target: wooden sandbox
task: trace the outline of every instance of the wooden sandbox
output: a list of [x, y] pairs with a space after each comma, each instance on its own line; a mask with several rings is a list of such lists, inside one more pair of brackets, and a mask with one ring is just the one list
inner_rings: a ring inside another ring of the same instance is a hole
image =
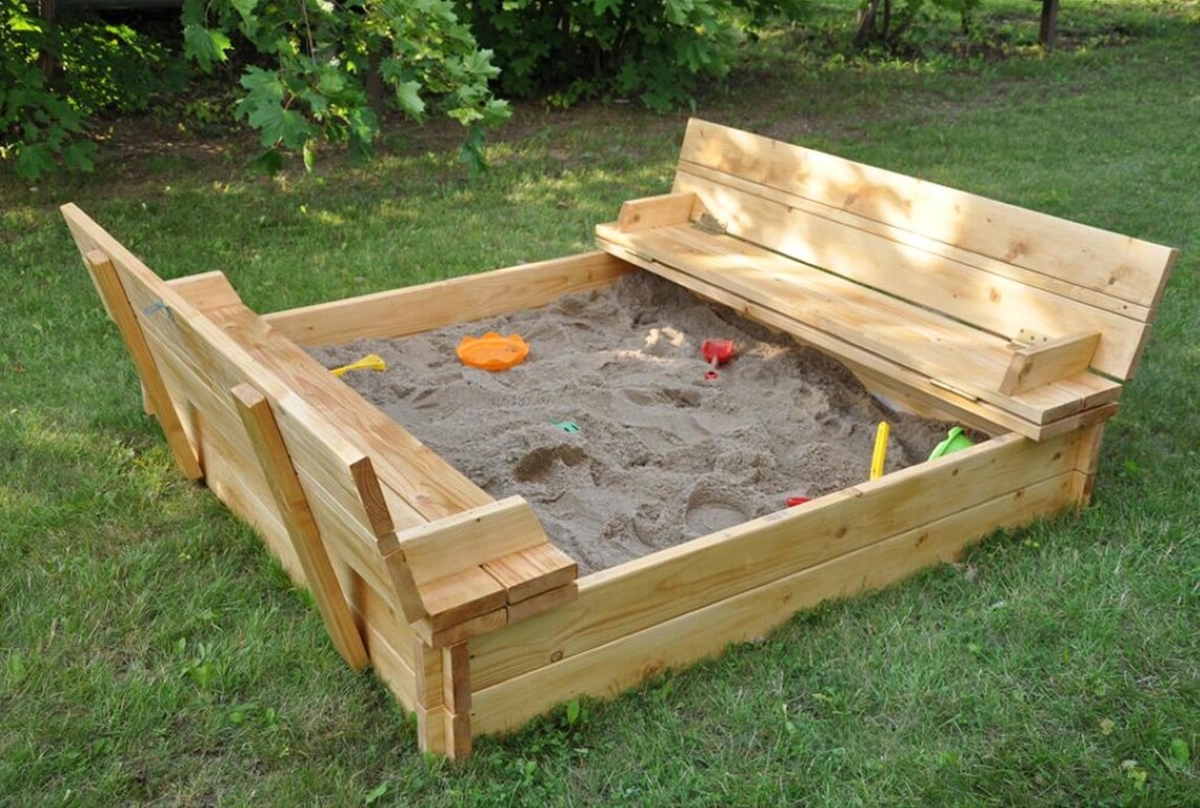
[[[1175, 251], [695, 119], [688, 126], [672, 194], [627, 202], [615, 222], [597, 227], [597, 252], [261, 316], [246, 308], [220, 271], [165, 282], [72, 204], [62, 212], [142, 379], [146, 409], [158, 417], [179, 466], [257, 528], [294, 580], [310, 588], [338, 652], [356, 669], [370, 665], [417, 720], [421, 748], [455, 757], [470, 754], [473, 736], [508, 731], [576, 695], [611, 696], [664, 669], [718, 653], [730, 643], [757, 638], [805, 606], [890, 583], [945, 559], [997, 528], [1016, 526], [1087, 502], [1096, 470], [1102, 429], [1142, 354]], [[496, 501], [308, 356], [301, 346], [397, 337], [545, 305], [564, 294], [606, 287], [627, 272], [648, 270], [835, 356], [881, 398], [921, 413], [970, 426], [993, 437], [977, 446], [583, 577], [519, 496]]]

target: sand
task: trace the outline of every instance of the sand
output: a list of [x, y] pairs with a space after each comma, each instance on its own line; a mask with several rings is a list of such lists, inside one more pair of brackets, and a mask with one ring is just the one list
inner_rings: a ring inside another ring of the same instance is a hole
[[[950, 425], [892, 412], [866, 392], [851, 373], [836, 362], [647, 273], [633, 273], [606, 291], [567, 296], [547, 307], [397, 340], [373, 340], [310, 351], [330, 368], [376, 353], [388, 363], [386, 372], [352, 371], [341, 378], [495, 498], [522, 495], [534, 508], [552, 541], [578, 561], [583, 575], [782, 509], [788, 496], [816, 497], [868, 480], [877, 423], [886, 419], [891, 427], [886, 466], [888, 472], [925, 460]], [[502, 373], [464, 367], [454, 352], [463, 335], [519, 333], [531, 346], [525, 363]], [[736, 356], [710, 380], [700, 346], [706, 338], [734, 340]]]

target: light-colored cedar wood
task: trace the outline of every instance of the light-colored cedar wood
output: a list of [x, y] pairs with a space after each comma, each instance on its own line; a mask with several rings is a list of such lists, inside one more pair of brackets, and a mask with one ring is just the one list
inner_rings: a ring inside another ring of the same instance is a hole
[[538, 545], [502, 556], [482, 564], [483, 569], [506, 588], [508, 604], [520, 602], [565, 585], [577, 579], [578, 564], [561, 550], [547, 541]]
[[464, 642], [440, 649], [442, 657], [443, 704], [452, 712], [461, 713], [469, 711], [471, 695], [470, 674], [470, 656], [468, 643]]
[[405, 558], [403, 552], [397, 549], [385, 555], [385, 563], [392, 580], [404, 620], [408, 623], [414, 623], [421, 620], [428, 620], [429, 616], [422, 601], [410, 567]]
[[1007, 396], [1030, 390], [1048, 383], [1075, 376], [1088, 370], [1100, 338], [1100, 333], [1074, 335], [1051, 340], [1032, 346], [1020, 346], [1013, 351], [1012, 359], [1000, 384], [999, 391]]
[[[1120, 392], [1120, 386], [1089, 374], [1079, 385], [1060, 383], [1054, 386], [1070, 392], [1049, 409], [1036, 410], [1025, 406], [1025, 412], [1041, 420], [1053, 415], [1057, 420], [1038, 423], [944, 383], [819, 329], [808, 326], [770, 306], [757, 303], [725, 288], [723, 279], [715, 278], [710, 282], [655, 261], [653, 257], [639, 254], [597, 236], [597, 241], [630, 261], [714, 301], [721, 303], [750, 318], [792, 334], [798, 339], [834, 355], [856, 372], [868, 372], [883, 378], [890, 378], [937, 401], [947, 414], [977, 421], [982, 419], [990, 425], [987, 432], [1016, 431], [1034, 439], [1044, 439], [1071, 428], [1065, 416], [1082, 408], [1086, 400], [1096, 404], [1116, 398]], [[1033, 395], [1044, 400], [1046, 390], [1033, 391]], [[994, 398], [999, 397], [998, 391], [982, 391]], [[1014, 399], [1005, 397], [1006, 403]]]
[[434, 630], [429, 620], [421, 620], [411, 625], [414, 632], [424, 644], [431, 648], [440, 648], [466, 641], [474, 637], [482, 636], [507, 626], [508, 618], [506, 609], [501, 608], [451, 626], [442, 630]]
[[[923, 374], [948, 383], [1037, 424], [1045, 424], [1079, 409], [1078, 397], [1051, 385], [1009, 396], [998, 392], [1011, 360], [1008, 341], [922, 307], [907, 303], [745, 242], [686, 226], [666, 227], [626, 235], [603, 225], [597, 227], [597, 237], [653, 260], [650, 270], [663, 264], [784, 315], [801, 326], [816, 329]], [[1098, 389], [1117, 390], [1117, 383], [1088, 374], [1087, 382]]]
[[340, 344], [360, 339], [401, 337], [449, 325], [547, 305], [565, 294], [582, 292], [608, 286], [630, 269], [628, 265], [602, 252], [597, 251], [584, 254], [523, 265], [422, 285], [378, 293], [264, 315], [264, 320], [283, 335], [300, 345]]
[[181, 295], [200, 311], [207, 312], [229, 305], [240, 304], [241, 300], [223, 272], [219, 271], [210, 272], [168, 280], [167, 284]]
[[[1009, 281], [1139, 321], [1151, 319], [1155, 307], [1135, 303], [1074, 283], [1070, 278], [1061, 279], [1029, 270], [1008, 262], [936, 240], [907, 229], [879, 222], [743, 178], [693, 164], [680, 164], [675, 183], [681, 190], [692, 187], [714, 191], [723, 188], [733, 189], [744, 197], [759, 198], [757, 205], [775, 204], [774, 213], [804, 223], [815, 217], [826, 219], [832, 223], [854, 228], [903, 248], [905, 256], [926, 256], [931, 265], [953, 273], [977, 269], [979, 278], [985, 281], [999, 280], [1007, 289]], [[786, 234], [780, 234], [776, 228], [758, 229], [760, 225], [739, 216], [745, 230], [734, 230], [745, 238], [761, 232], [767, 239], [781, 239], [780, 245], [788, 244]], [[727, 232], [722, 222], [711, 214], [707, 214], [708, 227], [715, 232]], [[698, 198], [696, 210], [706, 212], [703, 203]], [[718, 211], [727, 210], [727, 205], [716, 205]]]
[[1078, 489], [1076, 495], [1077, 506], [1082, 509], [1089, 503], [1094, 486], [1100, 459], [1105, 422], [1101, 421], [1089, 426], [1084, 429], [1077, 461], [1078, 481]]
[[84, 257], [86, 265], [125, 344], [140, 377], [152, 411], [156, 414], [177, 464], [189, 480], [198, 480], [204, 476], [194, 448], [185, 434], [169, 394], [163, 382], [154, 358], [146, 343], [145, 337], [112, 261], [103, 250], [89, 250]]
[[923, 523], [948, 516], [1000, 495], [1074, 470], [1079, 436], [1072, 433], [1037, 444], [1012, 433], [928, 463], [899, 470], [873, 482], [865, 482], [795, 508], [787, 509], [581, 578], [578, 599], [560, 608], [472, 641], [473, 682], [480, 689], [544, 665], [556, 654], [566, 658], [815, 565]]
[[1102, 331], [1108, 339], [1095, 359], [1097, 370], [1128, 379], [1147, 333], [1148, 309], [1133, 310], [1134, 316], [1113, 312], [1079, 300], [1070, 286], [1055, 294], [1003, 274], [991, 272], [809, 212], [795, 206], [732, 190], [727, 185], [682, 178], [678, 182], [697, 195], [712, 217], [726, 225], [726, 239], [747, 241], [896, 297], [924, 306], [980, 328], [1012, 339], [1021, 327], [1032, 327], [1059, 336], [1075, 332]]
[[433, 580], [417, 581], [418, 590], [431, 627], [435, 632], [450, 628], [471, 619], [503, 608], [507, 601], [505, 588], [478, 566], [468, 566], [454, 573]]
[[251, 444], [264, 471], [302, 567], [307, 582], [334, 646], [352, 669], [362, 670], [368, 663], [367, 653], [319, 533], [305, 494], [266, 398], [255, 388], [247, 384], [240, 384], [231, 391], [237, 404]]
[[[293, 455], [321, 534], [329, 541], [331, 550], [346, 558], [371, 585], [383, 591], [391, 591], [391, 578], [373, 544], [385, 543], [384, 537], [372, 536], [372, 520], [366, 515], [358, 483], [346, 474], [346, 468], [360, 462], [364, 453], [346, 441], [341, 432], [312, 410], [267, 368], [253, 359], [206, 315], [198, 311], [178, 290], [166, 284], [79, 210], [67, 205], [63, 212], [81, 249], [95, 247], [110, 256], [133, 310], [141, 312], [140, 323], [146, 343], [172, 384], [184, 430], [203, 456], [206, 447], [229, 443], [224, 452], [226, 479], [209, 484], [252, 522], [270, 527], [282, 558], [287, 559], [287, 535], [280, 535], [278, 522], [264, 511], [273, 510], [273, 501], [257, 463], [245, 461], [253, 457], [249, 445], [237, 445], [245, 432], [227, 391], [241, 382], [252, 381], [271, 396], [276, 405], [276, 420]], [[242, 476], [255, 488], [250, 494], [239, 490]], [[222, 313], [239, 307], [229, 305], [217, 310]]]
[[425, 648], [409, 624], [402, 619], [398, 619], [391, 592], [380, 593], [370, 586], [344, 564], [338, 564], [339, 579], [359, 625], [374, 625], [380, 638], [393, 648], [398, 656], [408, 668], [415, 670]]
[[620, 209], [615, 227], [623, 232], [631, 232], [665, 226], [688, 223], [692, 219], [698, 200], [693, 193], [673, 193], [663, 195], [626, 201]]
[[[664, 668], [684, 665], [723, 651], [731, 643], [760, 637], [799, 610], [827, 600], [885, 586], [936, 562], [953, 560], [966, 544], [997, 528], [1022, 524], [1041, 514], [1054, 512], [1070, 505], [1070, 471], [1032, 485], [1009, 492], [971, 508], [903, 532], [873, 544], [710, 605], [652, 625], [643, 631], [619, 633], [611, 642], [575, 656], [547, 659], [527, 673], [483, 687], [476, 677], [471, 722], [476, 734], [510, 731], [561, 702], [580, 695], [611, 697]], [[473, 673], [478, 669], [478, 654], [473, 661]], [[539, 622], [535, 619], [520, 625], [531, 626]]]
[[1153, 310], [1161, 298], [1165, 274], [1177, 253], [1169, 248], [942, 186], [929, 182], [704, 121], [691, 120], [680, 154], [680, 168], [686, 170], [693, 164], [788, 193], [872, 221], [878, 222], [1040, 274]]
[[443, 713], [445, 741], [446, 746], [445, 755], [452, 760], [461, 760], [470, 756], [473, 750], [473, 741], [471, 727], [471, 717], [469, 712], [455, 713], [446, 708]]
[[[250, 310], [241, 305], [224, 307], [209, 314], [258, 364], [269, 369], [293, 394], [277, 398], [284, 414], [290, 401], [302, 402], [307, 409], [335, 420], [345, 427], [343, 437], [372, 458], [387, 458], [392, 462], [378, 465], [375, 470], [382, 482], [398, 492], [423, 519], [434, 520], [493, 501], [488, 495], [377, 408], [370, 405], [350, 387], [324, 370], [317, 362], [294, 343], [277, 332]], [[400, 515], [392, 514], [400, 527]]]
[[526, 501], [520, 497], [513, 496], [468, 510], [398, 533], [397, 538], [418, 583], [451, 575], [468, 566], [477, 566], [510, 554], [545, 544], [548, 540], [542, 526]]
[[578, 584], [573, 580], [566, 584], [539, 594], [511, 604], [507, 607], [508, 625], [514, 624], [559, 607], [575, 599], [578, 595]]
[[[289, 432], [295, 421], [300, 432], [312, 432], [324, 418], [353, 427], [349, 430], [318, 429], [314, 436], [317, 443], [393, 461], [376, 469], [383, 482], [413, 505], [410, 513], [392, 512], [398, 524], [409, 525], [492, 499], [339, 381], [315, 369], [321, 367], [289, 341], [274, 336], [251, 311], [240, 305], [227, 305], [203, 315], [85, 215], [68, 205], [63, 211], [79, 244], [103, 247], [121, 273], [132, 304], [156, 312], [141, 319], [144, 331], [156, 334], [213, 389], [226, 390], [240, 381], [252, 380], [277, 402], [276, 416], [290, 446], [297, 442]], [[352, 491], [353, 508], [361, 510], [363, 501]], [[207, 357], [198, 357], [199, 345], [212, 347]], [[403, 455], [392, 448], [410, 449]], [[307, 464], [301, 464], [301, 473], [307, 473]], [[384, 545], [389, 539], [376, 537]]]
[[[221, 441], [229, 445], [224, 454], [235, 466], [226, 477], [233, 485], [224, 485], [224, 480], [207, 480], [214, 490], [234, 489], [233, 496], [239, 500], [246, 497], [235, 490], [242, 484], [256, 492], [258, 500], [271, 502], [272, 496], [253, 459], [251, 447], [243, 442], [245, 433], [228, 393], [218, 396], [219, 385], [226, 384], [233, 386], [252, 377], [227, 361], [227, 355], [192, 331], [184, 313], [177, 312], [171, 327], [176, 340], [169, 345], [162, 341], [162, 335], [153, 335], [158, 354], [174, 379], [174, 388], [189, 404], [188, 409], [205, 413], [206, 426], [201, 432], [201, 448], [207, 460], [207, 446]], [[349, 447], [336, 451], [321, 434], [322, 428], [309, 422], [316, 431], [292, 428], [285, 431], [286, 440], [297, 458], [296, 465], [321, 532], [330, 543], [331, 550], [348, 559], [374, 587], [389, 587], [389, 577], [374, 546], [377, 539], [371, 534], [358, 491], [346, 469], [363, 465], [362, 456]], [[236, 469], [237, 463], [247, 467], [244, 473]], [[198, 372], [209, 374], [202, 378]]]
[[414, 668], [417, 677], [416, 684], [419, 703], [426, 708], [445, 706], [444, 697], [444, 667], [445, 659], [441, 650], [433, 648], [419, 641], [413, 647]]
[[[363, 638], [371, 660], [372, 671], [388, 688], [404, 708], [415, 713], [421, 708], [417, 692], [417, 675], [412, 665], [384, 636], [382, 629], [386, 624], [368, 619], [363, 619]], [[440, 717], [438, 721], [440, 735]]]

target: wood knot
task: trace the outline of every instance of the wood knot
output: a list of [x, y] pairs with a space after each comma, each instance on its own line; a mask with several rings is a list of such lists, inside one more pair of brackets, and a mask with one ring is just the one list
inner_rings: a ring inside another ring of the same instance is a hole
[[561, 661], [563, 658], [563, 653], [561, 650], [557, 650], [551, 654], [550, 659], [551, 662], [554, 663]]

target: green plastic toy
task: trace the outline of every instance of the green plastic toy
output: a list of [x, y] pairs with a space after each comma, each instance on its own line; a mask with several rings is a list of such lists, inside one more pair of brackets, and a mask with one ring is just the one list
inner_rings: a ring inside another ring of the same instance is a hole
[[929, 461], [970, 447], [974, 445], [973, 441], [964, 434], [964, 429], [959, 426], [955, 426], [948, 431], [947, 438], [938, 444], [929, 456]]

